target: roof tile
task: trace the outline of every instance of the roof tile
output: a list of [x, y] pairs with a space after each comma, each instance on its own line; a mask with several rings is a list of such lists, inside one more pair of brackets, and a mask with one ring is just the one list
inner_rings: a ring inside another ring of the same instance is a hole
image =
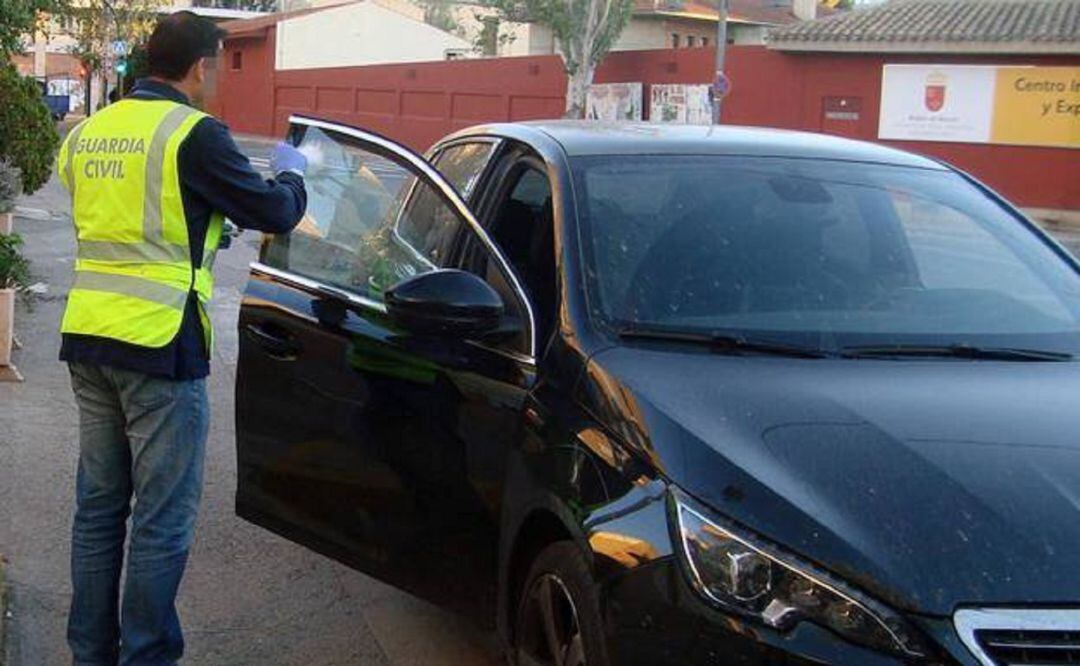
[[884, 4], [773, 28], [769, 33], [769, 44], [779, 48], [801, 44], [812, 49], [813, 45], [832, 42], [889, 43], [950, 42], [954, 43], [975, 42], [1076, 44], [1080, 54], [1080, 0], [891, 0]]

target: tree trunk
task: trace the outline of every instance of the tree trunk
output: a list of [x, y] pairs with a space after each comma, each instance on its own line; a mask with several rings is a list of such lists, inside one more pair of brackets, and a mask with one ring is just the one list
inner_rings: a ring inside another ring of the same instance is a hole
[[581, 119], [585, 117], [587, 94], [595, 76], [595, 66], [583, 64], [572, 74], [568, 74], [566, 98], [566, 105], [564, 117], [570, 119]]

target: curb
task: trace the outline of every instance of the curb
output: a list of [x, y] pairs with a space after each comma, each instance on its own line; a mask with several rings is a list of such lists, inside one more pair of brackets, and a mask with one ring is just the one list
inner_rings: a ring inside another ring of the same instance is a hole
[[3, 555], [0, 553], [0, 666], [3, 666], [6, 662], [6, 640], [5, 626], [8, 615], [7, 603], [8, 599], [5, 575], [5, 569], [6, 561]]

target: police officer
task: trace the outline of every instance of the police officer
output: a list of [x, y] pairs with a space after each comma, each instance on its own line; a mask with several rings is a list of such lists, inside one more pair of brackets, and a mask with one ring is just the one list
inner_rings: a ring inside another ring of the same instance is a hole
[[[207, 59], [216, 55], [223, 32], [212, 23], [189, 12], [177, 12], [160, 21], [148, 42], [149, 78], [137, 82], [130, 96], [105, 108], [71, 130], [58, 156], [58, 175], [71, 194], [77, 241], [75, 277], [63, 319], [61, 360], [68, 361], [80, 417], [79, 454], [71, 561], [73, 592], [67, 636], [76, 664], [173, 664], [183, 655], [183, 639], [174, 601], [186, 563], [201, 492], [204, 452], [210, 416], [206, 388], [212, 335], [209, 308], [213, 279], [211, 270], [226, 216], [239, 226], [276, 234], [291, 231], [305, 211], [304, 156], [287, 144], [278, 145], [271, 159], [276, 178], [264, 181], [237, 148], [224, 124], [195, 108], [204, 79]], [[131, 519], [125, 584], [120, 590], [128, 515]]]

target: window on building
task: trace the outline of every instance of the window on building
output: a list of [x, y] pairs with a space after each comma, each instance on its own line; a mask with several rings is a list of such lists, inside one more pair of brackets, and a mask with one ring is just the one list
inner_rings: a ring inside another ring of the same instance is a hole
[[680, 47], [680, 35], [677, 33], [672, 33], [672, 48], [676, 49]]
[[707, 37], [702, 37], [701, 40], [701, 46], [704, 47], [708, 47], [709, 45], [709, 38]]
[[688, 35], [686, 39], [686, 44], [687, 48], [694, 48], [696, 45], [696, 38], [692, 35]]
[[236, 50], [232, 52], [231, 59], [231, 69], [235, 71], [236, 70], [241, 70], [242, 68], [243, 52], [240, 50]]

